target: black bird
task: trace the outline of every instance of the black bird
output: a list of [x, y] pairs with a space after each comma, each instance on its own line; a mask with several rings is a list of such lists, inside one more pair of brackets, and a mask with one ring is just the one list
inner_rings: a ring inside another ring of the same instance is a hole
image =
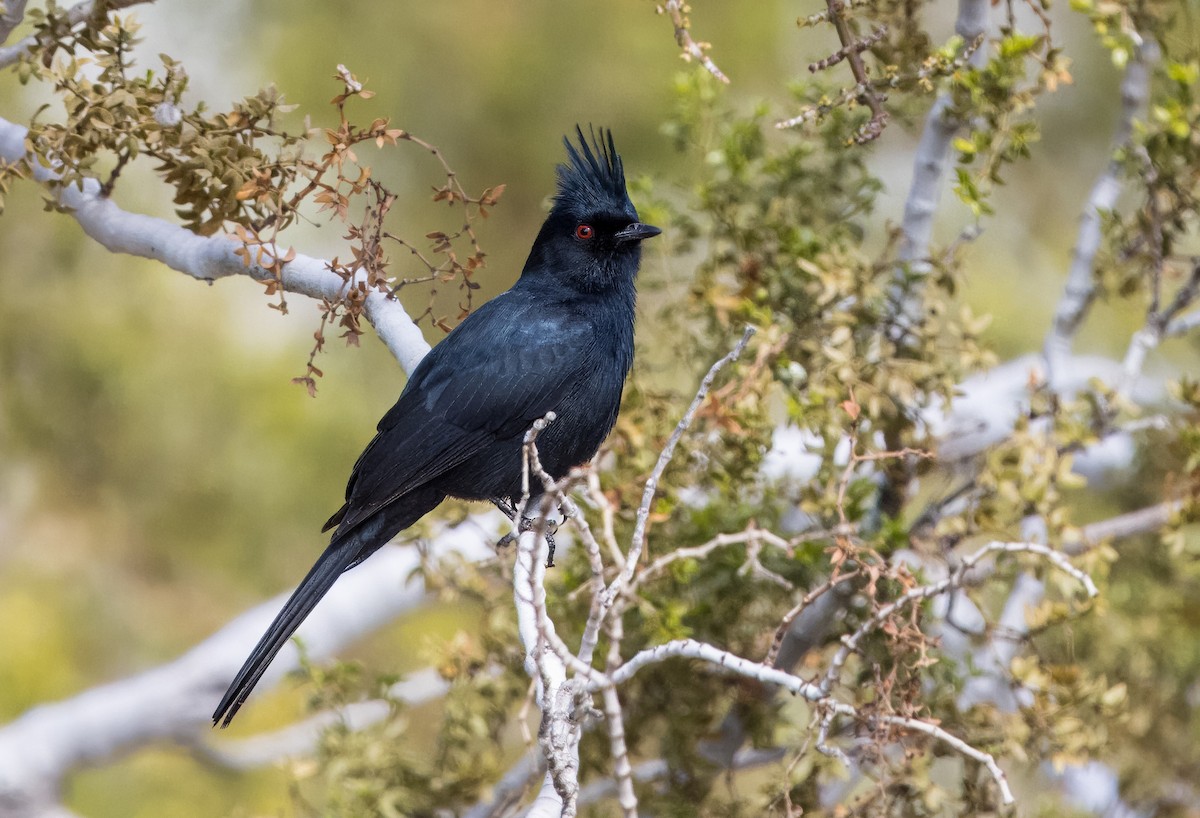
[[591, 146], [578, 127], [579, 147], [564, 138], [569, 162], [558, 166], [558, 192], [516, 284], [467, 318], [420, 361], [393, 408], [379, 421], [376, 435], [356, 462], [348, 482], [345, 503], [322, 529], [336, 528], [328, 546], [249, 656], [214, 712], [214, 724], [228, 725], [273, 659], [343, 571], [358, 564], [449, 497], [492, 501], [509, 512], [521, 496], [523, 435], [535, 421], [553, 410], [558, 418], [538, 436], [539, 452], [545, 471], [557, 478], [591, 459], [613, 427], [634, 350], [635, 277], [640, 264], [640, 242], [662, 231], [641, 223], [627, 193], [622, 163], [609, 132], [592, 133]]

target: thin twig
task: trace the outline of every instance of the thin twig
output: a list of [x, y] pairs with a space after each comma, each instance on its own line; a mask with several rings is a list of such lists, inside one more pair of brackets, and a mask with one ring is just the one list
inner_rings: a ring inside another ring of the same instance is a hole
[[[856, 39], [843, 14], [844, 8], [842, 0], [827, 0], [829, 19], [837, 32], [842, 48], [828, 59], [830, 65], [846, 59], [861, 92], [859, 99], [867, 104], [872, 114], [871, 119], [859, 129], [855, 137], [856, 143], [863, 144], [878, 139], [890, 118], [883, 104], [885, 97], [874, 90], [861, 54], [886, 34], [886, 29], [880, 29], [861, 41]], [[810, 70], [815, 70], [811, 65]]]
[[[880, 92], [905, 86], [909, 84], [929, 84], [935, 77], [950, 76], [966, 67], [985, 38], [981, 35], [967, 42], [963, 49], [949, 62], [925, 65], [910, 74], [894, 74], [874, 78], [865, 86], [858, 85], [842, 90], [833, 99], [825, 98], [820, 102], [804, 106], [797, 115], [774, 123], [777, 129], [790, 129], [810, 121], [822, 118], [832, 111], [860, 98], [869, 91]], [[822, 21], [826, 19], [827, 11], [819, 15]], [[975, 238], [968, 234], [965, 238]]]
[[[736, 655], [690, 639], [672, 641], [640, 652], [610, 676], [613, 684], [622, 684], [642, 668], [669, 658], [680, 657], [700, 660], [740, 675], [784, 688], [811, 701], [828, 712], [830, 720], [835, 716], [845, 716], [869, 723], [873, 721], [924, 734], [943, 742], [959, 753], [984, 765], [995, 780], [1004, 804], [1012, 804], [1014, 798], [1006, 776], [990, 753], [979, 750], [933, 723], [906, 716], [890, 714], [864, 714], [852, 705], [837, 701], [822, 691], [821, 687], [792, 674], [741, 658]], [[845, 759], [845, 755], [834, 748], [826, 747], [825, 751]]]
[[809, 592], [791, 609], [783, 616], [772, 640], [772, 644], [763, 660], [764, 665], [776, 666], [777, 658], [791, 625], [802, 612], [812, 603], [829, 591], [845, 582], [860, 577], [860, 571], [852, 570], [832, 577]]
[[602, 525], [602, 538], [610, 556], [617, 565], [624, 559], [616, 539], [615, 532], [615, 517], [616, 511], [612, 503], [602, 489], [596, 468], [588, 471], [586, 496], [596, 508], [600, 509]]
[[1200, 293], [1200, 259], [1194, 265], [1186, 281], [1176, 292], [1170, 304], [1158, 311], [1148, 311], [1144, 326], [1133, 333], [1122, 364], [1122, 375], [1117, 389], [1118, 395], [1127, 396], [1136, 384], [1148, 356], [1167, 336], [1174, 318], [1192, 304]]
[[814, 73], [822, 71], [848, 58], [853, 54], [860, 54], [864, 51], [868, 50], [883, 39], [886, 35], [887, 29], [881, 26], [874, 31], [867, 37], [861, 40], [855, 40], [829, 56], [808, 66], [809, 72]]
[[1065, 555], [1042, 544], [1029, 542], [1004, 542], [996, 541], [988, 543], [963, 559], [955, 571], [943, 580], [911, 589], [875, 612], [852, 634], [842, 638], [842, 646], [831, 660], [820, 686], [826, 693], [831, 691], [850, 655], [855, 652], [864, 637], [875, 630], [901, 608], [947, 592], [963, 585], [971, 569], [985, 557], [994, 553], [1034, 553], [1049, 561], [1052, 565], [1080, 582], [1089, 597], [1094, 599], [1098, 594], [1098, 590], [1090, 576], [1069, 563]]
[[694, 398], [665, 445], [645, 485], [641, 502], [637, 511], [635, 526], [629, 553], [625, 557], [621, 572], [605, 591], [606, 603], [605, 608], [609, 607], [616, 595], [629, 585], [639, 562], [645, 545], [646, 529], [652, 503], [657, 490], [658, 482], [670, 461], [679, 441], [692, 422], [720, 370], [738, 359], [756, 331], [753, 327], [747, 327], [732, 351], [713, 364], [704, 378]]
[[683, 51], [682, 55], [685, 60], [696, 59], [713, 76], [723, 83], [729, 84], [730, 80], [717, 66], [707, 54], [708, 43], [697, 43], [692, 37], [690, 31], [690, 22], [685, 14], [685, 5], [684, 0], [667, 0], [659, 9], [665, 11], [672, 21], [676, 42]]
[[634, 593], [646, 582], [658, 576], [672, 564], [683, 559], [702, 559], [715, 550], [726, 546], [765, 542], [782, 550], [790, 551], [798, 540], [786, 540], [767, 530], [752, 526], [741, 532], [719, 534], [701, 545], [688, 547], [678, 548], [661, 556], [637, 574], [628, 587], [628, 593]]
[[1002, 803], [1009, 806], [1016, 801], [1006, 776], [993, 755], [976, 748], [933, 723], [910, 717], [888, 714], [875, 714], [865, 717], [850, 705], [829, 699], [828, 707], [837, 714], [868, 721], [872, 720], [911, 731], [923, 733], [944, 743], [960, 754], [970, 758], [981, 764], [988, 770], [999, 789]]

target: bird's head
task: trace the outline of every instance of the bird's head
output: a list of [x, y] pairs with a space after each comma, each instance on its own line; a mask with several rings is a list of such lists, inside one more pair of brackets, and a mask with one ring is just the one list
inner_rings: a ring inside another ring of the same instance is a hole
[[581, 291], [595, 292], [631, 284], [639, 266], [641, 240], [660, 234], [661, 229], [640, 223], [636, 210], [627, 193], [622, 161], [616, 151], [610, 131], [593, 132], [590, 142], [577, 126], [578, 146], [564, 138], [569, 161], [557, 167], [558, 189], [552, 209], [535, 242], [525, 269], [526, 273], [551, 276]]

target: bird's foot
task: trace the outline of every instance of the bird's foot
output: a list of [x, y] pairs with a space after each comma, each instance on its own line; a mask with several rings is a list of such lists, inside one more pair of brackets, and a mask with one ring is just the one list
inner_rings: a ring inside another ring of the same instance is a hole
[[[518, 532], [507, 532], [497, 543], [497, 548], [503, 548], [515, 543], [520, 534], [537, 529], [539, 521], [534, 518], [522, 517], [518, 526]], [[554, 536], [559, 526], [558, 521], [546, 520], [543, 524], [543, 535], [547, 541], [548, 550], [546, 568], [554, 567], [554, 556], [556, 549]], [[500, 501], [494, 501], [503, 512], [504, 508], [500, 506]]]

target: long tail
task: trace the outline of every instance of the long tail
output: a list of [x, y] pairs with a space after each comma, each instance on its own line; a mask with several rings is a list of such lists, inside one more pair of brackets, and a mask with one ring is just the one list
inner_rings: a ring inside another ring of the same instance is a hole
[[230, 685], [213, 715], [213, 723], [226, 728], [246, 700], [274, 658], [313, 609], [329, 590], [340, 575], [359, 560], [361, 552], [359, 538], [352, 535], [340, 540], [336, 538], [319, 558], [268, 628]]
[[[434, 508], [445, 498], [445, 494], [433, 487], [425, 486], [398, 498], [346, 530], [338, 529], [328, 546], [291, 596], [243, 665], [213, 714], [213, 725], [227, 726], [244, 703], [274, 658], [343, 572], [366, 559], [394, 536], [410, 526]], [[339, 519], [346, 513], [344, 509], [334, 516]]]

